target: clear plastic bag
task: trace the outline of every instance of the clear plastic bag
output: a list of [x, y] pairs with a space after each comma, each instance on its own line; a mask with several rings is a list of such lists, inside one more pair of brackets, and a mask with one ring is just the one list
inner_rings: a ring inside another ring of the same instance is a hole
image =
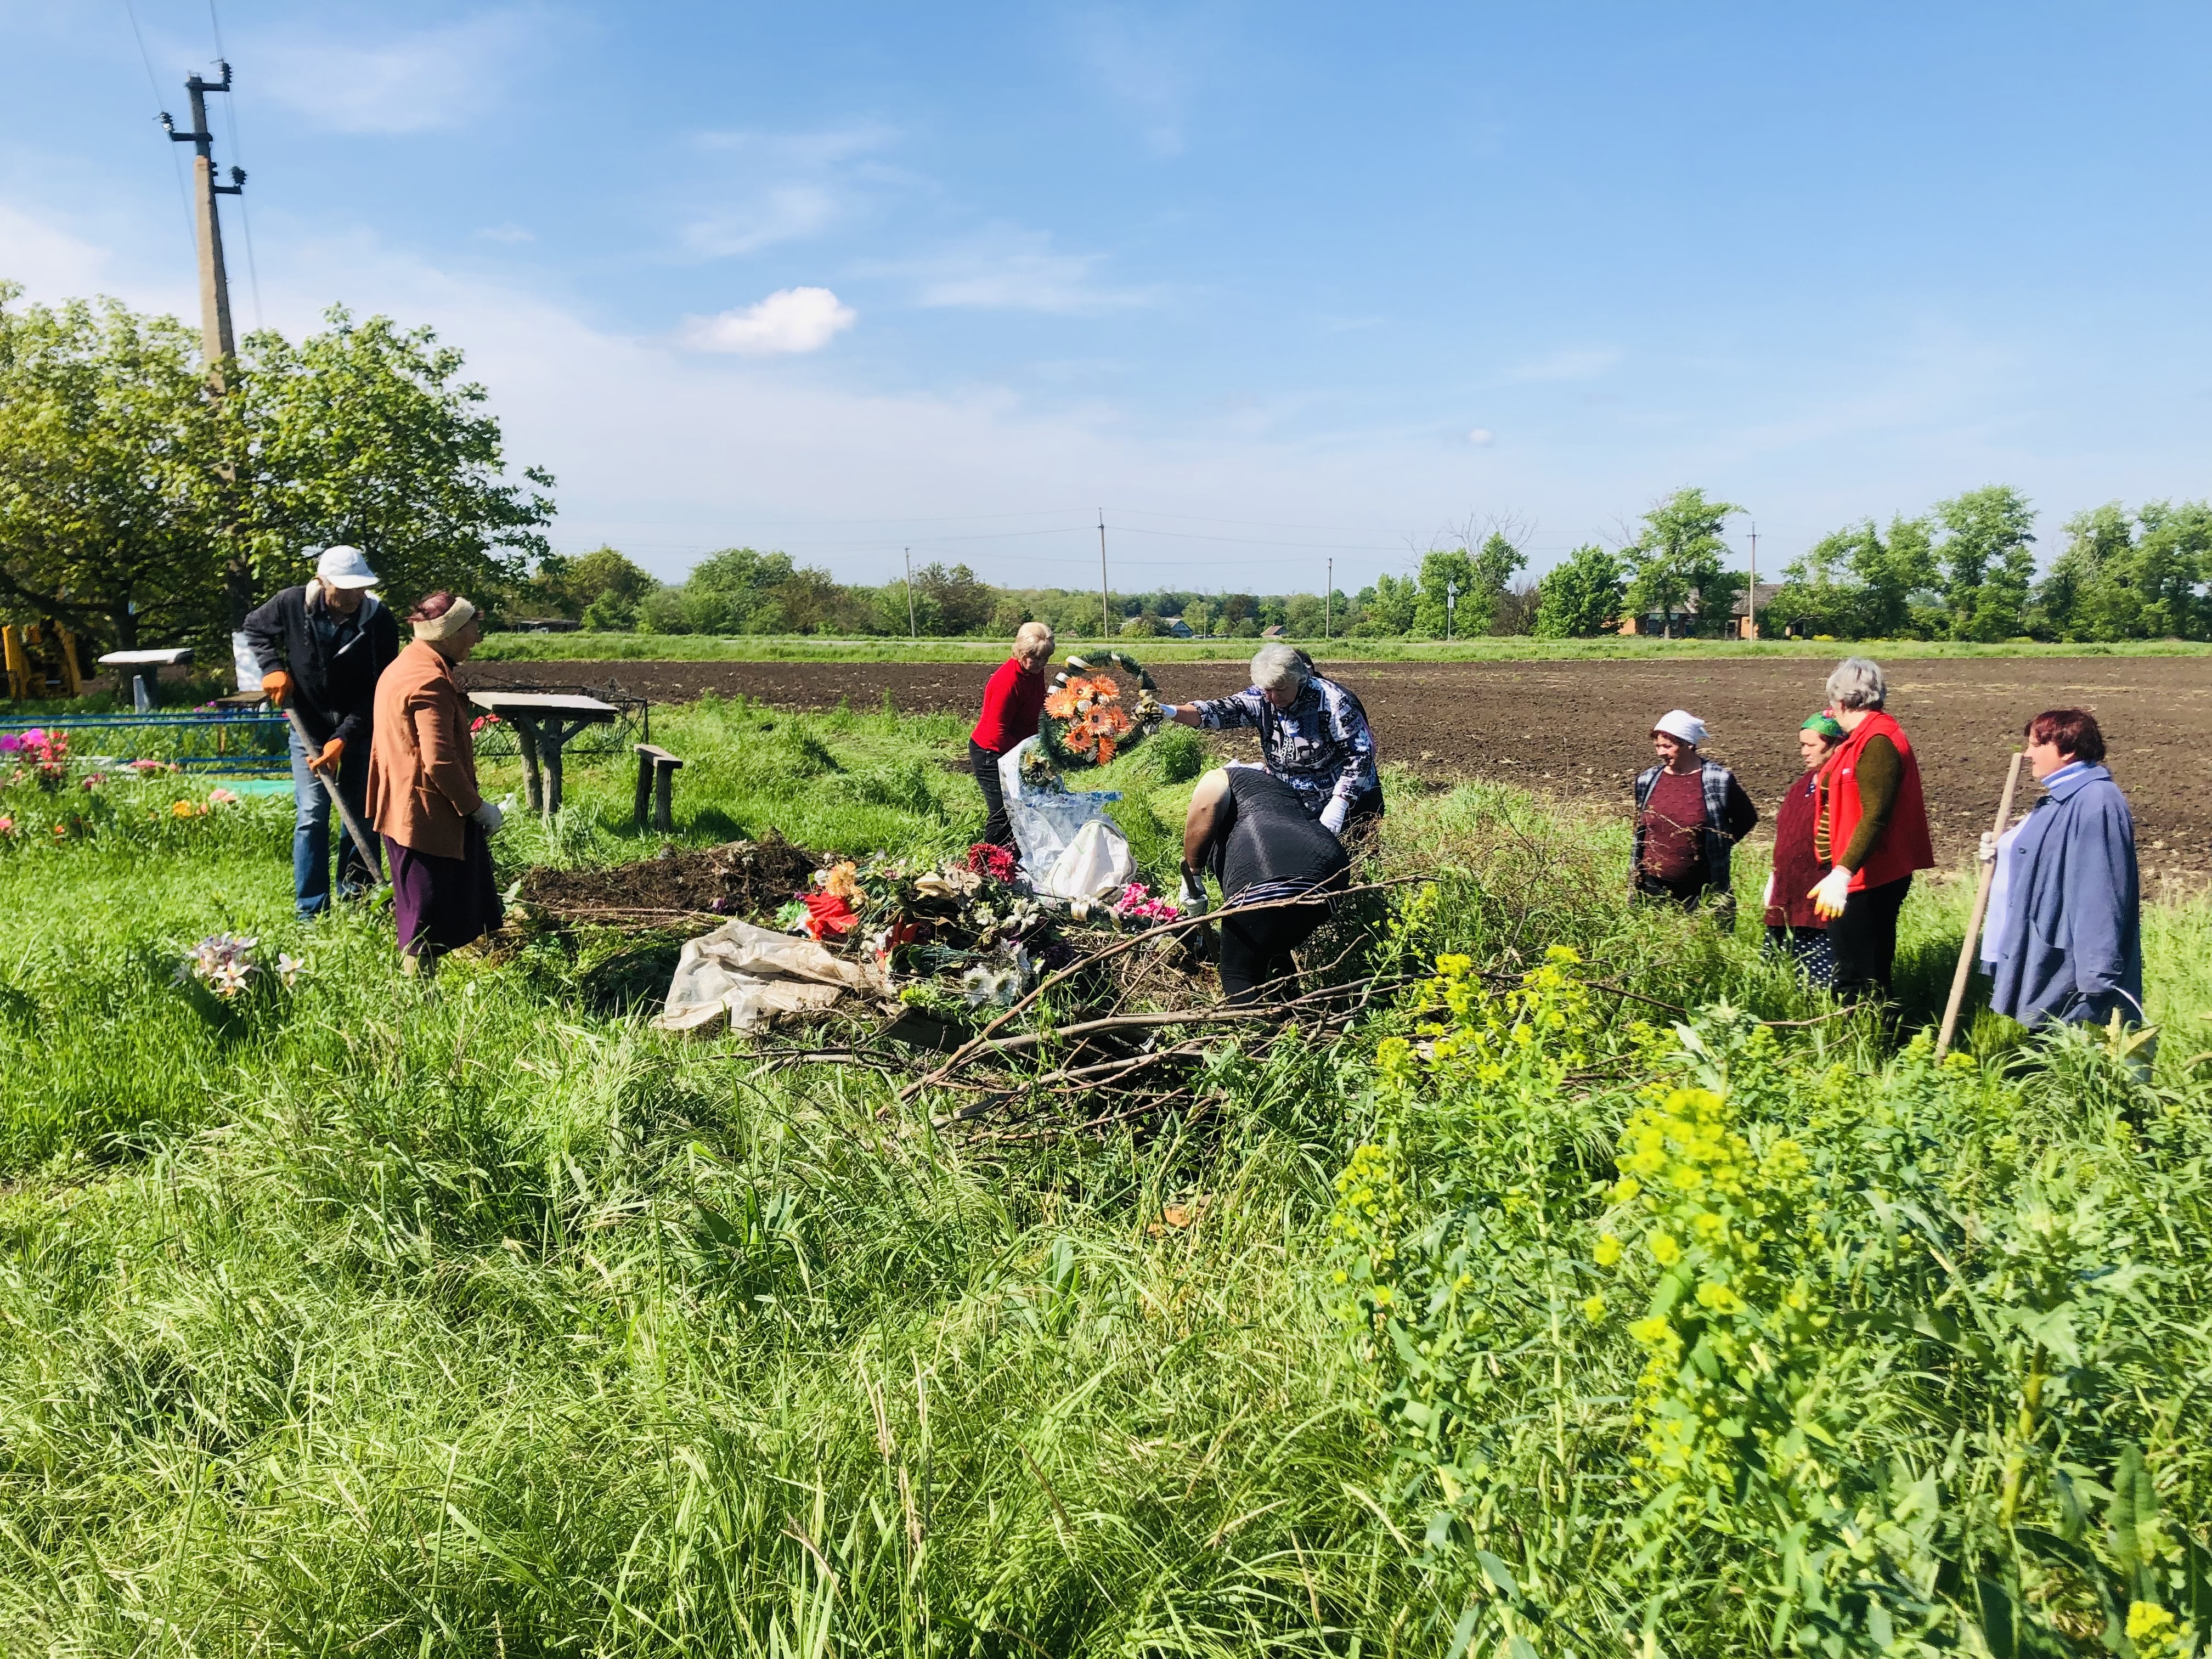
[[1025, 788], [1021, 775], [1021, 761], [1038, 744], [1035, 737], [1026, 738], [1005, 753], [999, 761], [1003, 798], [1017, 844], [1022, 872], [1039, 890], [1049, 890], [1045, 883], [1064, 854], [1086, 824], [1095, 822], [1110, 823], [1105, 806], [1122, 798], [1119, 792], [1042, 792]]

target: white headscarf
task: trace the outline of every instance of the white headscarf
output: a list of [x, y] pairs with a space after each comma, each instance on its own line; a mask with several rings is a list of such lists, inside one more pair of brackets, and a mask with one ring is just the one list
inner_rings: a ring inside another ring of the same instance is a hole
[[460, 632], [477, 613], [471, 602], [462, 597], [457, 597], [444, 614], [434, 619], [412, 623], [414, 640], [436, 643], [450, 638]]
[[1709, 730], [1705, 722], [1686, 710], [1677, 708], [1670, 711], [1655, 722], [1652, 731], [1665, 733], [1694, 747], [1704, 745], [1709, 736]]

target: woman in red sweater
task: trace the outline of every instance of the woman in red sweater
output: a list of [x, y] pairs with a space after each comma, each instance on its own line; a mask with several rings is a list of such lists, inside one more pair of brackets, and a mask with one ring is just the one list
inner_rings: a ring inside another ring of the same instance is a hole
[[1047, 684], [1045, 671], [1054, 648], [1054, 635], [1049, 625], [1034, 621], [1024, 623], [1016, 634], [1013, 654], [992, 674], [986, 686], [981, 715], [970, 735], [970, 765], [987, 805], [988, 816], [981, 840], [991, 845], [1012, 848], [1013, 839], [1004, 802], [998, 763], [1002, 755], [1026, 738], [1036, 736]]
[[1826, 714], [1807, 719], [1798, 732], [1799, 752], [1807, 769], [1787, 790], [1776, 813], [1772, 870], [1767, 882], [1765, 920], [1769, 949], [1789, 957], [1814, 985], [1826, 988], [1833, 981], [1833, 957], [1825, 921], [1815, 910], [1810, 890], [1826, 871], [1816, 845], [1819, 823], [1826, 810], [1826, 775], [1836, 748], [1846, 737], [1842, 726]]

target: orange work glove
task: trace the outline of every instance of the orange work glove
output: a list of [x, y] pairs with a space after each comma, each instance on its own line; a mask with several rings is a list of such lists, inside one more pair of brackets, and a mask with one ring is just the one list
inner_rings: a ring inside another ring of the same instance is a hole
[[317, 773], [335, 772], [339, 765], [345, 746], [344, 739], [333, 738], [325, 744], [319, 754], [310, 757], [307, 763], [310, 770]]
[[279, 670], [266, 673], [264, 677], [262, 685], [263, 693], [272, 707], [281, 708], [290, 691], [291, 678], [286, 671]]

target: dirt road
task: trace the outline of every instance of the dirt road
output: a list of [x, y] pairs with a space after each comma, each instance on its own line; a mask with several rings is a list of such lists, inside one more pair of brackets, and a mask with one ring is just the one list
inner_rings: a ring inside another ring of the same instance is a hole
[[[1517, 663], [1345, 663], [1340, 678], [1364, 699], [1385, 758], [1440, 778], [1492, 775], [1566, 796], [1625, 805], [1629, 779], [1650, 760], [1649, 721], [1672, 706], [1688, 707], [1713, 728], [1711, 752], [1735, 768], [1765, 811], [1796, 774], [1794, 731], [1821, 702], [1820, 673], [1796, 663], [1692, 659]], [[2043, 708], [2074, 705], [2092, 709], [2107, 733], [2110, 763], [2135, 810], [2146, 888], [2166, 872], [2199, 877], [2212, 870], [2212, 662], [2194, 658], [1905, 659], [1894, 665], [1890, 705], [1919, 750], [1941, 855], [1961, 860], [1995, 810], [2005, 760], [2027, 719]], [[620, 687], [658, 700], [684, 701], [709, 693], [806, 709], [879, 707], [886, 691], [902, 713], [974, 709], [988, 669], [963, 664], [563, 662], [471, 665], [464, 674], [475, 685], [534, 682]], [[1246, 678], [1235, 664], [1195, 664], [1160, 669], [1161, 695], [1177, 702], [1240, 690]]]

